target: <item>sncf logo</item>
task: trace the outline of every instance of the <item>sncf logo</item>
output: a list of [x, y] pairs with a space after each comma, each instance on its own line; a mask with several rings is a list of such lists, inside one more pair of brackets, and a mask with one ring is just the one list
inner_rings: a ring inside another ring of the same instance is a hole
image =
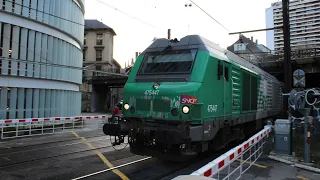
[[186, 95], [182, 95], [181, 98], [181, 104], [196, 104], [198, 101], [199, 100], [195, 97]]

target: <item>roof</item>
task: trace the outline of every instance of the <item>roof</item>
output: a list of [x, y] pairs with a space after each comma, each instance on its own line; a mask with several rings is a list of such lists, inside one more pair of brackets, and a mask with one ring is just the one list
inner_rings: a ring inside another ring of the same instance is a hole
[[97, 20], [87, 19], [89, 20], [85, 20], [85, 30], [107, 30], [114, 34], [115, 35], [116, 35], [115, 31], [112, 28]]
[[227, 49], [225, 49], [221, 47], [217, 44], [205, 38], [198, 35], [188, 35], [175, 42], [174, 41], [163, 38], [155, 40], [146, 50], [141, 53], [143, 55], [148, 52], [161, 51], [169, 45], [171, 46], [173, 50], [184, 49], [188, 48], [189, 49], [195, 48], [199, 50], [203, 50], [211, 52], [216, 58], [220, 58], [222, 60], [232, 62], [236, 64], [242, 68], [250, 71], [258, 73], [271, 79], [276, 82], [279, 82], [275, 77], [264, 71], [258, 67], [249, 62], [235, 54], [231, 51]]
[[243, 53], [247, 54], [256, 53], [264, 53], [264, 52], [260, 50], [257, 46], [255, 42], [254, 42], [249, 38], [245, 37], [244, 35], [240, 35], [239, 39], [234, 43], [231, 46], [227, 47], [228, 50], [234, 52], [234, 45], [237, 44], [242, 43], [246, 44], [246, 50], [240, 52], [243, 54]]

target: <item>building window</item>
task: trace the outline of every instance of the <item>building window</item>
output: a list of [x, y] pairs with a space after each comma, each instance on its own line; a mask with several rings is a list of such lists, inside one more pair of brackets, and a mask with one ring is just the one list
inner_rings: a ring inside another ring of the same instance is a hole
[[86, 34], [84, 34], [84, 45], [86, 45]]
[[85, 61], [86, 57], [86, 50], [83, 50], [83, 61]]
[[102, 61], [102, 50], [96, 50], [96, 61]]
[[97, 65], [96, 67], [96, 71], [97, 70], [101, 71], [101, 65]]
[[245, 44], [241, 43], [237, 44], [234, 44], [234, 51], [242, 51], [246, 50], [246, 48]]
[[97, 34], [97, 40], [96, 41], [97, 45], [102, 45], [103, 41], [103, 35], [101, 34]]

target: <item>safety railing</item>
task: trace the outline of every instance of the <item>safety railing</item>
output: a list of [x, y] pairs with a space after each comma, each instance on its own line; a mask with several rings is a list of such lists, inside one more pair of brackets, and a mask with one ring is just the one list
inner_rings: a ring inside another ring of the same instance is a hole
[[100, 115], [98, 116], [86, 116], [64, 117], [37, 118], [19, 119], [14, 119], [0, 120], [0, 127], [1, 139], [8, 139], [24, 137], [31, 136], [43, 135], [52, 134], [58, 133], [69, 132], [73, 130], [86, 129], [92, 129], [101, 128], [100, 124], [104, 124], [108, 120], [109, 116], [105, 115]]
[[211, 162], [191, 174], [192, 175], [209, 177], [215, 179], [230, 179], [235, 180], [233, 179], [238, 179], [251, 167], [263, 153], [263, 147], [266, 142], [268, 136], [272, 129], [272, 125], [266, 125], [264, 129], [259, 132], [243, 143], [225, 153]]

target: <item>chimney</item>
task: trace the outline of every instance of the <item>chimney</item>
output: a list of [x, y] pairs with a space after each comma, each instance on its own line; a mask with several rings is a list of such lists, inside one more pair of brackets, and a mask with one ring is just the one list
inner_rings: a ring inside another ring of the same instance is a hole
[[171, 29], [168, 29], [168, 40], [170, 40], [171, 36]]
[[134, 58], [132, 58], [131, 61], [131, 65], [135, 64], [134, 63]]
[[256, 45], [258, 45], [258, 40], [256, 38]]
[[251, 36], [251, 40], [253, 43], [253, 36]]
[[125, 69], [127, 66], [125, 61], [125, 63]]
[[137, 58], [139, 54], [137, 53], [139, 52], [135, 52], [135, 58]]

